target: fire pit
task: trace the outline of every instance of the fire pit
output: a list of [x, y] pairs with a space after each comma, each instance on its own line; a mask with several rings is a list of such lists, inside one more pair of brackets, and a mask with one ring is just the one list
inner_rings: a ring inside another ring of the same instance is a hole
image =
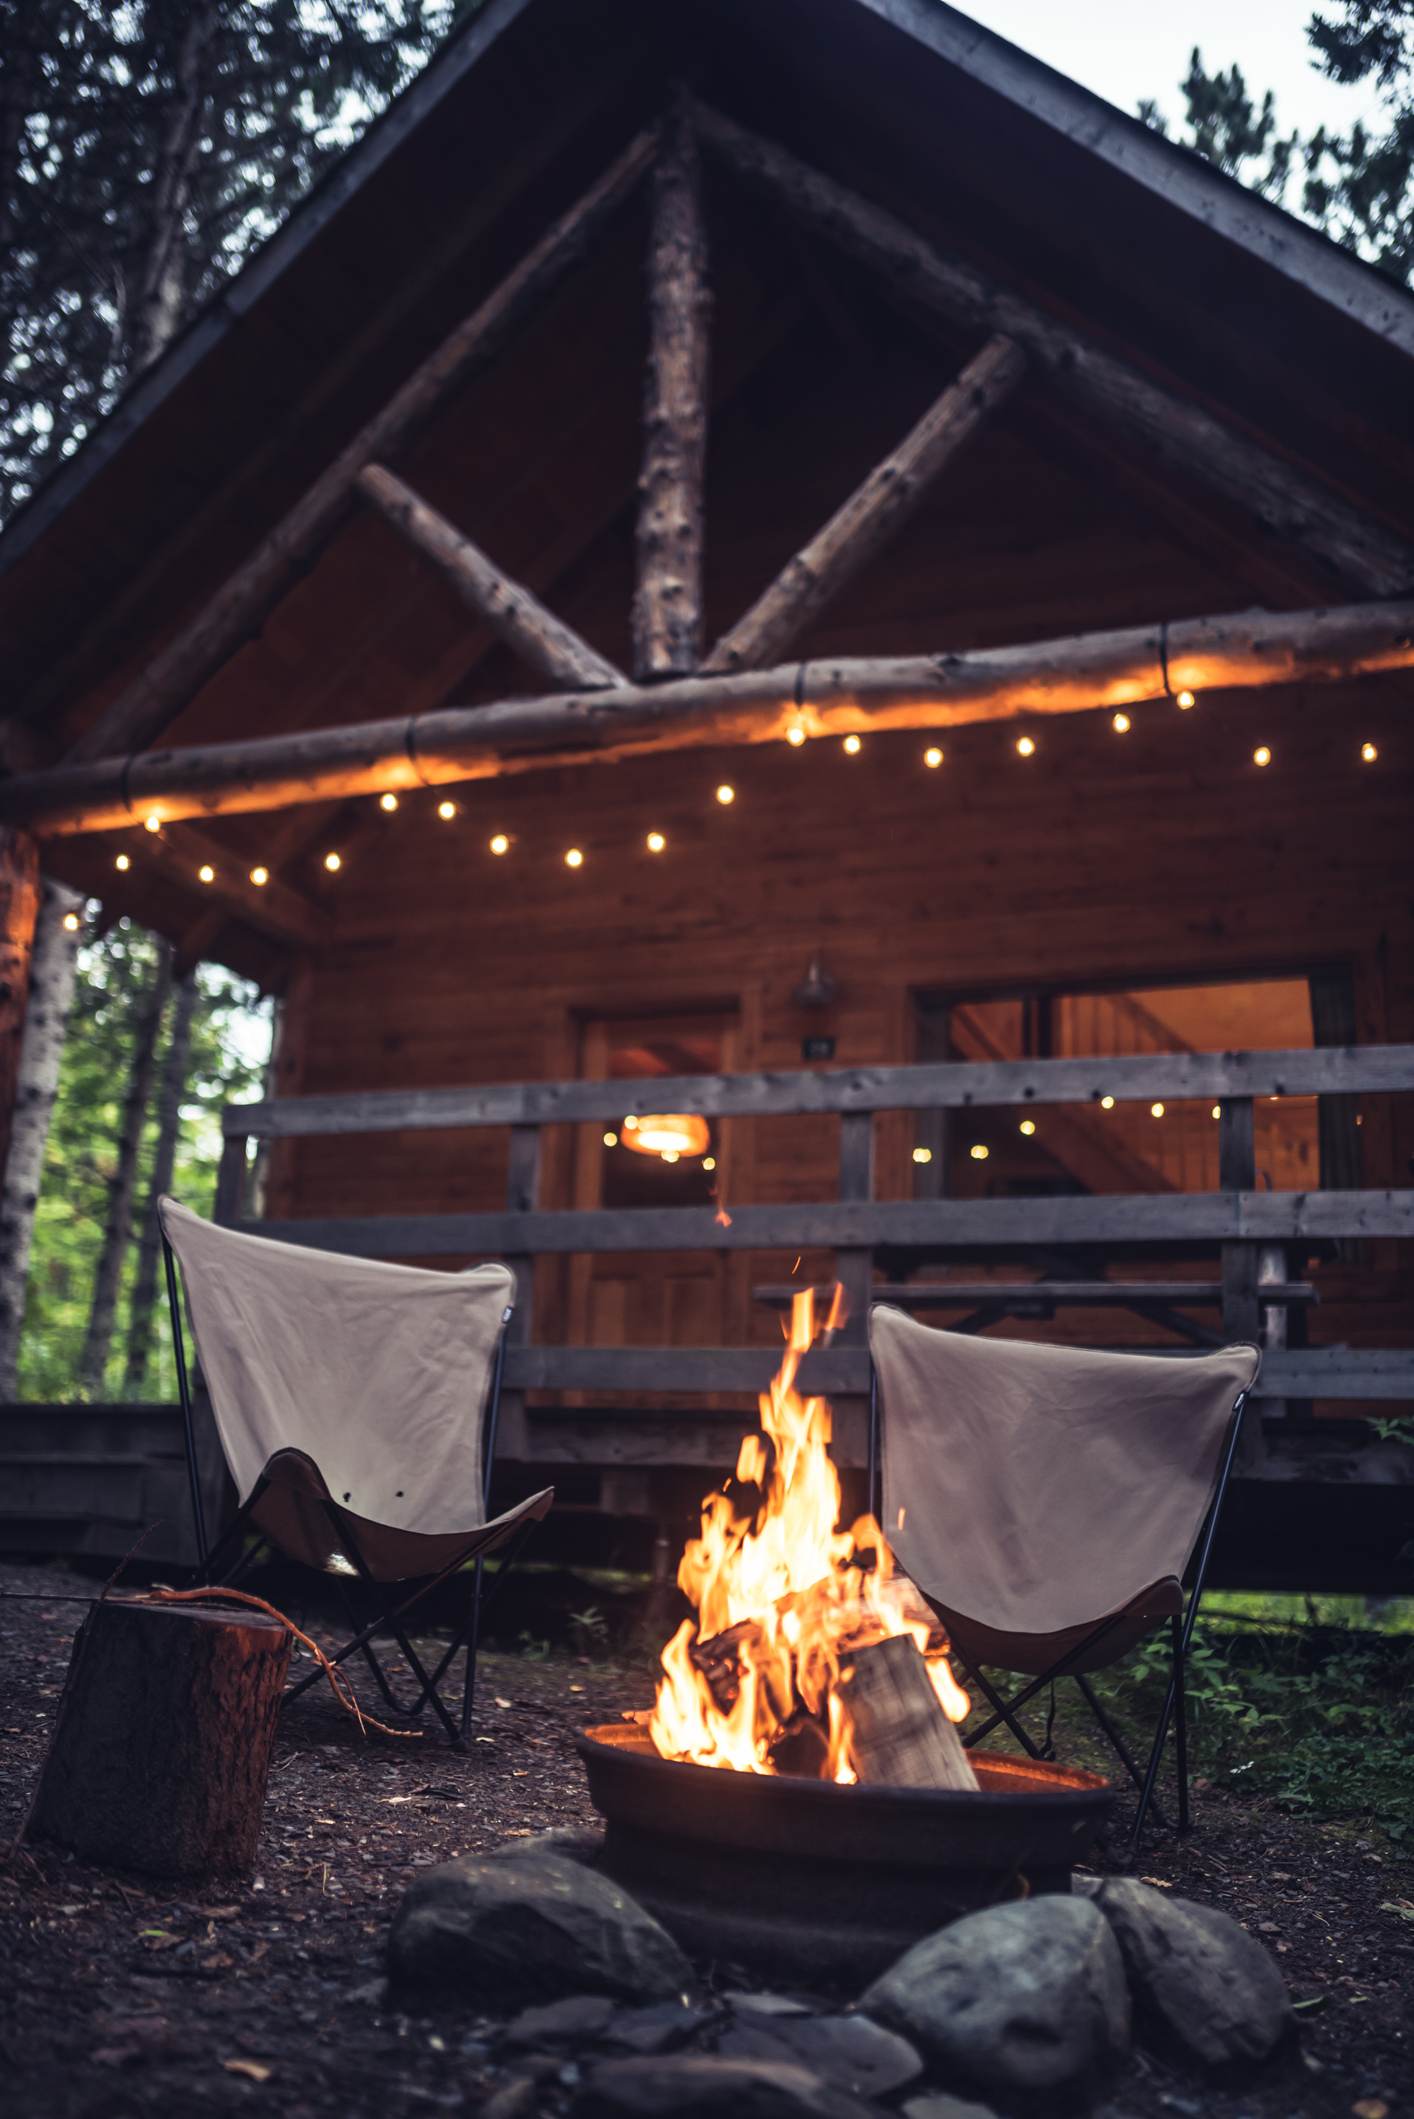
[[1095, 1774], [994, 1754], [971, 1754], [979, 1791], [902, 1788], [738, 1772], [661, 1758], [643, 1724], [624, 1722], [589, 1728], [578, 1742], [593, 1801], [607, 1822], [602, 1866], [698, 1957], [716, 1957], [777, 1981], [858, 1983], [881, 1972], [914, 1942], [968, 1911], [1016, 1897], [1069, 1890], [1072, 1865], [1089, 1853], [1115, 1801], [1107, 1783]]

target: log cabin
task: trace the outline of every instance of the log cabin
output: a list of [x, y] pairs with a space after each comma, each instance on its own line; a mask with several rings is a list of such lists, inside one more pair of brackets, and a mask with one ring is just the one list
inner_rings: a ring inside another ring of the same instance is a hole
[[[281, 997], [275, 1100], [230, 1115], [217, 1215], [282, 1236], [406, 1260], [514, 1259], [520, 1283], [498, 1469], [507, 1492], [554, 1478], [563, 1540], [626, 1522], [663, 1557], [735, 1457], [794, 1285], [843, 1281], [852, 1315], [821, 1364], [849, 1500], [866, 1491], [864, 1313], [883, 1288], [940, 1326], [1168, 1352], [1258, 1336], [1267, 1351], [1214, 1579], [1391, 1594], [1414, 1588], [1414, 1451], [1371, 1425], [1414, 1408], [1414, 743], [1414, 297], [1309, 227], [936, 0], [490, 0], [9, 527], [0, 543], [5, 659], [3, 1118], [12, 1089], [37, 865]], [[50, 1468], [5, 1515], [5, 1542], [111, 1549], [174, 1467], [149, 1409], [17, 1408], [7, 1452]], [[91, 1465], [79, 1500], [64, 1452]]]

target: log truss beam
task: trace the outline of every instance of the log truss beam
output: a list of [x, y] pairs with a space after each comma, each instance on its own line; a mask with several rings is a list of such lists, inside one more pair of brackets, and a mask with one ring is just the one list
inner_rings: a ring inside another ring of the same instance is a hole
[[754, 605], [715, 645], [702, 667], [707, 672], [761, 668], [787, 652], [829, 604], [898, 531], [929, 493], [939, 476], [1016, 385], [1025, 369], [1025, 356], [1011, 339], [997, 334], [934, 403], [895, 450], [877, 466], [813, 539], [792, 559]]
[[632, 617], [635, 679], [649, 683], [694, 671], [702, 647], [703, 483], [708, 417], [709, 332], [711, 312], [700, 164], [689, 97], [677, 87], [664, 120], [662, 144], [653, 177], [651, 230], [648, 263], [649, 349], [645, 387], [644, 440], [636, 539], [637, 584]]
[[435, 564], [465, 603], [540, 677], [564, 690], [623, 686], [626, 676], [541, 603], [529, 589], [511, 579], [472, 541], [386, 467], [375, 464], [363, 469], [356, 482], [361, 494], [407, 542]]
[[123, 829], [145, 814], [169, 819], [276, 809], [393, 789], [466, 781], [662, 751], [876, 730], [919, 729], [1106, 710], [1179, 693], [1338, 681], [1369, 673], [1414, 667], [1414, 601], [1348, 605], [1317, 612], [1229, 614], [970, 653], [904, 658], [843, 658], [750, 672], [708, 674], [651, 687], [635, 686], [502, 702], [279, 737], [150, 752], [0, 780], [0, 819], [51, 835]]
[[1254, 519], [1263, 531], [1306, 551], [1348, 594], [1401, 597], [1414, 591], [1414, 545], [1269, 448], [1145, 376], [1136, 368], [959, 259], [937, 248], [889, 213], [716, 110], [698, 102], [694, 114], [701, 145], [742, 179], [782, 202], [795, 217], [879, 276], [900, 300], [971, 331], [1006, 334], [1024, 349], [1035, 377], [1058, 395], [1112, 425], [1183, 477], [1197, 479]]

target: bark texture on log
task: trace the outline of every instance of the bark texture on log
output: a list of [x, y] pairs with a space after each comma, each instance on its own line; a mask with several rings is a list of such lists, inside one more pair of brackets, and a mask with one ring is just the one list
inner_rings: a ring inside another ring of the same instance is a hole
[[1114, 424], [1184, 477], [1195, 477], [1254, 518], [1264, 531], [1304, 549], [1349, 593], [1407, 596], [1414, 587], [1414, 545], [1260, 443], [1162, 386], [1015, 293], [1000, 287], [970, 264], [936, 248], [892, 215], [719, 112], [698, 104], [695, 117], [701, 142], [739, 175], [781, 199], [801, 220], [879, 274], [902, 300], [975, 330], [1004, 333], [1024, 347], [1033, 371], [1060, 395]]
[[23, 831], [0, 826], [0, 1174], [6, 1169], [19, 1082], [23, 1034], [28, 1002], [34, 934], [41, 901], [38, 848], [33, 838]]
[[254, 1862], [292, 1636], [266, 1614], [192, 1605], [156, 1605], [116, 1598], [94, 1604], [76, 1637], [54, 1736], [28, 1827], [29, 1836], [65, 1844], [81, 1859], [170, 1877], [240, 1874]]
[[640, 134], [589, 191], [541, 239], [487, 299], [450, 336], [353, 440], [184, 630], [128, 686], [68, 754], [76, 760], [141, 749], [152, 742], [267, 616], [338, 530], [354, 507], [353, 486], [358, 472], [370, 462], [394, 458], [409, 447], [442, 403], [500, 353], [512, 335], [580, 264], [607, 221], [630, 196], [653, 160], [657, 145], [651, 133]]
[[130, 826], [134, 808], [168, 818], [277, 809], [346, 796], [539, 771], [659, 751], [780, 741], [797, 726], [810, 737], [894, 729], [934, 730], [969, 724], [1116, 709], [1175, 693], [1327, 682], [1414, 666], [1414, 605], [1406, 601], [1287, 613], [1252, 611], [982, 651], [902, 658], [840, 658], [753, 672], [705, 675], [667, 684], [515, 700], [277, 737], [118, 757], [0, 780], [0, 814], [57, 835]]
[[532, 592], [503, 573], [478, 546], [383, 465], [369, 465], [356, 480], [361, 493], [405, 540], [435, 564], [458, 594], [527, 665], [550, 683], [565, 689], [623, 686], [625, 675], [543, 605]]
[[758, 668], [785, 654], [840, 592], [891, 539], [929, 493], [936, 479], [1017, 383], [1025, 369], [1025, 356], [1011, 340], [998, 335], [972, 360], [899, 445], [876, 468], [807, 545], [796, 554], [750, 610], [716, 644], [702, 666], [705, 672]]
[[907, 1633], [852, 1652], [833, 1690], [849, 1719], [849, 1756], [861, 1783], [976, 1791], [978, 1784], [954, 1724], [947, 1718], [912, 1635]]
[[172, 949], [167, 941], [160, 939], [152, 979], [138, 1016], [118, 1148], [118, 1166], [110, 1183], [104, 1239], [96, 1266], [88, 1327], [80, 1363], [79, 1384], [91, 1399], [101, 1399], [122, 1269], [132, 1231], [138, 1157], [155, 1073], [158, 1042], [172, 976]]
[[81, 936], [77, 922], [84, 895], [53, 879], [46, 879], [34, 937], [27, 1007], [19, 1063], [11, 1140], [0, 1201], [0, 1404], [13, 1401], [35, 1215], [69, 1015]]
[[644, 406], [645, 438], [637, 532], [638, 580], [633, 609], [634, 675], [641, 682], [684, 674], [696, 668], [702, 644], [703, 473], [707, 434], [710, 303], [700, 165], [689, 100], [679, 89], [665, 118], [663, 143], [654, 177], [648, 284], [650, 340]]
[[157, 1204], [171, 1189], [190, 1054], [191, 1028], [198, 993], [195, 967], [178, 981], [158, 1103], [158, 1135], [139, 1239], [139, 1263], [131, 1300], [126, 1367], [121, 1396], [128, 1403], [142, 1397], [150, 1352], [161, 1246]]

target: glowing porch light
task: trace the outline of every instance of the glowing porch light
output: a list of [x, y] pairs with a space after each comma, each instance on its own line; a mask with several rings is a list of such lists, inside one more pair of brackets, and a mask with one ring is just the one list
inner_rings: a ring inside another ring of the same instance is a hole
[[623, 1124], [624, 1145], [639, 1153], [656, 1155], [674, 1162], [681, 1156], [697, 1157], [705, 1154], [710, 1144], [710, 1130], [704, 1117], [693, 1114], [668, 1114], [626, 1118]]
[[121, 853], [116, 857], [115, 866], [120, 872], [126, 872], [130, 866], [130, 859], [125, 853]]
[[1361, 749], [1361, 759], [1367, 763], [1373, 762], [1377, 759], [1378, 753], [1376, 746], [1372, 743], [1366, 742]]

